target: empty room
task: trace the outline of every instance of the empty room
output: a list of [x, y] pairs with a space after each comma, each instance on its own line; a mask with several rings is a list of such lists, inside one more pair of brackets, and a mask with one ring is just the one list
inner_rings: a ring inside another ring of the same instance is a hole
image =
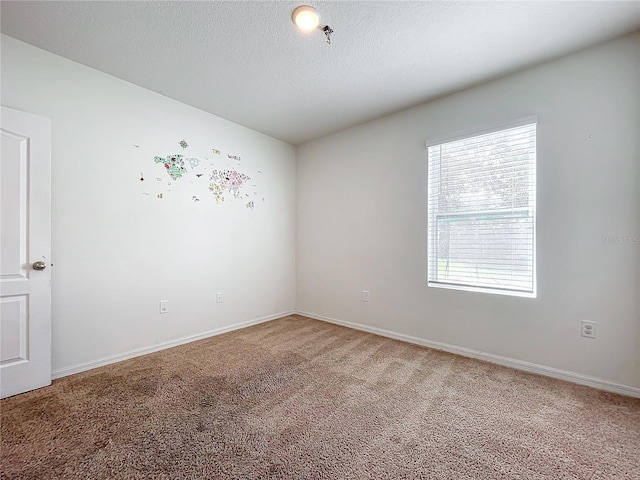
[[279, 479], [306, 480], [519, 479], [640, 480], [640, 1], [4, 1], [0, 1], [1, 32], [0, 309], [0, 479]]

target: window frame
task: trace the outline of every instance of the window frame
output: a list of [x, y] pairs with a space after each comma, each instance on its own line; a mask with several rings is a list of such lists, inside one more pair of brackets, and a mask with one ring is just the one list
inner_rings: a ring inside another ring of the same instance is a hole
[[[530, 115], [511, 122], [504, 123], [485, 128], [464, 131], [443, 138], [427, 141], [425, 145], [426, 149], [427, 179], [427, 210], [426, 214], [427, 224], [426, 250], [427, 258], [426, 270], [428, 287], [503, 295], [530, 298], [537, 298], [537, 167], [538, 129], [539, 123], [537, 115]], [[530, 206], [503, 211], [497, 210], [448, 213], [435, 212], [433, 222], [437, 224], [437, 217], [455, 217], [471, 219], [480, 215], [498, 216], [503, 215], [509, 218], [528, 217], [530, 212], [532, 220], [532, 291], [523, 291], [507, 288], [440, 282], [430, 279], [430, 270], [437, 273], [438, 255], [433, 253], [437, 248], [437, 227], [432, 230], [432, 225], [431, 213], [434, 206], [431, 193], [429, 148], [448, 143], [529, 125], [535, 125], [535, 137], [533, 167], [529, 174], [532, 178], [534, 189], [533, 199]], [[525, 215], [514, 215], [514, 210], [520, 213]]]

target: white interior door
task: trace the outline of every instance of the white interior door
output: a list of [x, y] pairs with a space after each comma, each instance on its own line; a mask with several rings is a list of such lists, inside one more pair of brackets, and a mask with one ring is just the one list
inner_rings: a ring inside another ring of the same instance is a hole
[[3, 398], [51, 384], [51, 291], [50, 287], [51, 271], [51, 189], [50, 185], [51, 153], [51, 123], [49, 119], [1, 106], [0, 217], [0, 397]]

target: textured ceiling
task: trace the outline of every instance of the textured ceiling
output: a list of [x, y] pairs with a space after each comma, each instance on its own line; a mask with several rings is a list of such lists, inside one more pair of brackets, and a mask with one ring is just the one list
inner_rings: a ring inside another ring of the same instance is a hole
[[[295, 145], [326, 134], [579, 49], [640, 28], [640, 2], [593, 1], [589, 2], [487, 2], [323, 1], [107, 2], [89, 1], [61, 2], [1, 1], [2, 32], [13, 37]], [[290, 19], [293, 8], [304, 3], [315, 5], [322, 15], [321, 23], [333, 27], [332, 45], [327, 45], [320, 30], [307, 36], [297, 31]]]

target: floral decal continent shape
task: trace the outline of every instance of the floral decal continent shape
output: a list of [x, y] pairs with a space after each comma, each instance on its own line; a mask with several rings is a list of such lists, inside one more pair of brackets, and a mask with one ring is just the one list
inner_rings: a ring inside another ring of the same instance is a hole
[[236, 198], [240, 198], [242, 188], [247, 181], [251, 179], [249, 176], [231, 169], [226, 170], [214, 170], [211, 174], [209, 178], [210, 179], [209, 190], [213, 193], [218, 204], [224, 201], [224, 192], [227, 191], [231, 193]]
[[154, 157], [154, 163], [162, 163], [167, 171], [167, 172], [172, 179], [175, 180], [182, 177], [187, 171], [184, 165], [183, 155], [175, 154], [177, 155], [169, 155], [164, 158], [157, 156]]

